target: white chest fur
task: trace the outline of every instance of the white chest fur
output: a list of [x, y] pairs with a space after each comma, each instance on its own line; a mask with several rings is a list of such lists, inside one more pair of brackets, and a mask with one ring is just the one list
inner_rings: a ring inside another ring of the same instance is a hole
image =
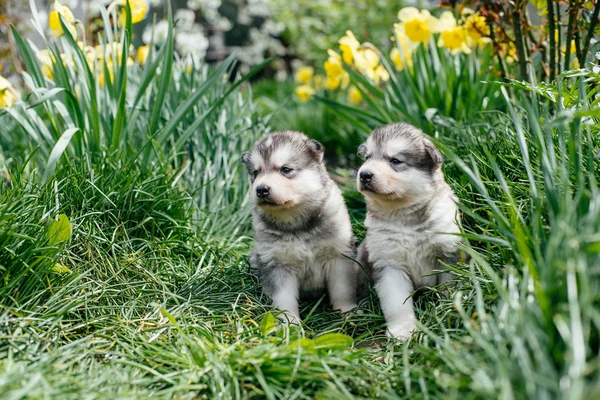
[[416, 287], [436, 285], [436, 277], [432, 275], [432, 271], [442, 269], [439, 260], [442, 255], [454, 253], [457, 249], [458, 237], [453, 234], [460, 232], [456, 219], [456, 207], [453, 199], [449, 201], [440, 203], [431, 213], [428, 219], [417, 225], [407, 223], [401, 218], [387, 220], [375, 219], [367, 217], [366, 223], [367, 229], [366, 245], [369, 255], [369, 260], [375, 269], [381, 269], [389, 267], [404, 271], [408, 274]]

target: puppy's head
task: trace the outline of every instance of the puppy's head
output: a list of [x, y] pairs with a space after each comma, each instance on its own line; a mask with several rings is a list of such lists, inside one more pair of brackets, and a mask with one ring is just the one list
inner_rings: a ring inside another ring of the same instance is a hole
[[322, 145], [301, 133], [292, 131], [281, 131], [269, 135], [261, 139], [247, 152], [242, 155], [242, 161], [247, 167], [251, 182], [250, 195], [254, 204], [264, 212], [274, 214], [298, 209], [318, 203], [325, 195], [325, 187], [327, 183], [327, 177], [323, 161], [324, 150]]
[[426, 136], [422, 131], [408, 124], [402, 123], [395, 123], [376, 129], [359, 148], [358, 153], [365, 161], [358, 171], [357, 178], [358, 190], [369, 199], [380, 202], [391, 202], [401, 205], [409, 206], [425, 199], [432, 193], [436, 175], [441, 173], [440, 168], [443, 158], [441, 153]]

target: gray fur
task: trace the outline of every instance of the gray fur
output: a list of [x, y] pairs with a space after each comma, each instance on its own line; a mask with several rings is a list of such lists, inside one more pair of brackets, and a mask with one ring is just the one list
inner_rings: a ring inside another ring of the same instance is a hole
[[[328, 290], [334, 308], [346, 311], [356, 306], [356, 277], [359, 267], [350, 259], [356, 256], [349, 216], [339, 189], [329, 177], [323, 162], [323, 145], [299, 132], [281, 131], [264, 137], [242, 157], [253, 182], [250, 191], [253, 202], [254, 247], [250, 259], [252, 267], [256, 270], [264, 292], [273, 298], [274, 305], [286, 311], [293, 322], [298, 322], [298, 300], [300, 296], [312, 295]], [[280, 190], [280, 198], [294, 198], [293, 206], [280, 210], [273, 208], [269, 198], [261, 199], [254, 195], [253, 191], [257, 185], [277, 186], [272, 190]], [[285, 166], [292, 171], [283, 173]]]
[[[372, 269], [375, 288], [380, 298], [390, 335], [401, 338], [408, 337], [416, 325], [414, 312], [410, 295], [414, 290], [424, 286], [434, 286], [451, 278], [447, 273], [431, 275], [434, 271], [445, 269], [443, 263], [454, 264], [459, 260], [459, 240], [457, 236], [442, 233], [459, 233], [459, 220], [454, 192], [445, 181], [441, 167], [443, 160], [441, 153], [421, 131], [407, 124], [399, 123], [376, 129], [363, 146], [362, 151], [367, 160], [358, 172], [369, 170], [373, 175], [371, 182], [363, 182], [358, 178], [359, 190], [365, 195], [367, 204], [366, 237], [359, 249], [358, 258]], [[393, 158], [402, 162], [394, 163]]]

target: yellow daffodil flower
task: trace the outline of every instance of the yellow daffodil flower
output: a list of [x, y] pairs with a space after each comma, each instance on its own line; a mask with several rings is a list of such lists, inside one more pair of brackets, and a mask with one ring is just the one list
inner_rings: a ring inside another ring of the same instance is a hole
[[18, 94], [11, 84], [8, 80], [1, 76], [0, 77], [0, 109], [11, 107], [19, 98]]
[[298, 86], [297, 86], [295, 91], [297, 95], [301, 102], [307, 102], [316, 92], [314, 88], [309, 85], [305, 84], [302, 85]]
[[36, 53], [36, 57], [41, 65], [41, 71], [44, 76], [50, 79], [53, 79], [53, 59], [50, 53], [46, 48]]
[[374, 72], [375, 76], [375, 81], [378, 85], [379, 82], [387, 82], [390, 78], [389, 72], [387, 70], [383, 65], [379, 65], [375, 68]]
[[[129, 0], [129, 3], [131, 10], [132, 15], [131, 16], [132, 24], [137, 24], [143, 20], [147, 12], [147, 5], [145, 0]], [[121, 27], [125, 26], [127, 14], [126, 13], [126, 8], [127, 0], [116, 0], [114, 3], [122, 8], [118, 18], [118, 23]]]
[[486, 21], [485, 17], [466, 8], [463, 12], [464, 25], [468, 40], [474, 45], [485, 43], [490, 43], [491, 39], [489, 38], [490, 32], [490, 28]]
[[451, 54], [455, 55], [461, 53], [470, 54], [471, 50], [467, 42], [467, 34], [464, 26], [459, 26], [451, 11], [446, 11], [440, 16], [439, 23], [439, 28], [441, 32], [438, 42], [438, 46], [446, 48], [451, 51]]
[[354, 57], [360, 46], [360, 42], [356, 39], [352, 31], [348, 30], [344, 33], [347, 35], [343, 37], [338, 41], [340, 50], [342, 51], [342, 57], [343, 61], [347, 64], [352, 64]]
[[329, 56], [327, 61], [325, 61], [324, 66], [325, 72], [328, 77], [338, 77], [343, 74], [344, 70], [341, 61], [341, 56], [329, 48], [328, 53]]
[[139, 47], [137, 51], [136, 58], [139, 64], [143, 66], [145, 63], [148, 57], [150, 48], [149, 49], [149, 45], [143, 45]]
[[71, 10], [66, 6], [62, 4], [57, 0], [53, 3], [54, 11], [50, 12], [48, 18], [48, 24], [51, 31], [52, 36], [57, 37], [62, 36], [64, 33], [62, 26], [60, 22], [60, 15], [68, 27], [70, 32], [72, 36], [76, 37], [77, 32], [74, 25], [75, 18]]
[[347, 97], [350, 104], [356, 105], [360, 104], [363, 98], [363, 97], [360, 91], [354, 86], [350, 86]]
[[405, 7], [400, 10], [398, 14], [398, 18], [400, 22], [398, 29], [401, 29], [411, 41], [419, 43], [428, 43], [433, 33], [437, 31], [438, 20], [430, 14], [428, 10], [419, 10], [414, 7]]
[[303, 66], [299, 68], [298, 69], [294, 76], [296, 83], [301, 84], [305, 84], [309, 83], [312, 79], [314, 74], [314, 68], [310, 66]]
[[344, 69], [342, 65], [342, 60], [340, 55], [329, 48], [328, 53], [329, 56], [328, 59], [324, 64], [324, 68], [327, 76], [327, 80], [325, 85], [329, 90], [334, 90], [341, 86], [343, 88], [347, 87], [349, 80], [349, 75]]

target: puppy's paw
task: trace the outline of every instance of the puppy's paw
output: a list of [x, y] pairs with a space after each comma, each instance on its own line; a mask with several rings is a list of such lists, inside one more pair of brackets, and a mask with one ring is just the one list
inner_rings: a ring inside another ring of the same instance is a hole
[[403, 341], [407, 340], [416, 329], [416, 326], [413, 320], [408, 322], [396, 322], [388, 324], [388, 330], [386, 331], [386, 335], [391, 338], [394, 338]]
[[333, 304], [334, 311], [335, 310], [337, 310], [343, 312], [341, 313], [345, 313], [354, 309], [358, 306], [355, 302], [351, 302], [343, 303], [339, 303]]

